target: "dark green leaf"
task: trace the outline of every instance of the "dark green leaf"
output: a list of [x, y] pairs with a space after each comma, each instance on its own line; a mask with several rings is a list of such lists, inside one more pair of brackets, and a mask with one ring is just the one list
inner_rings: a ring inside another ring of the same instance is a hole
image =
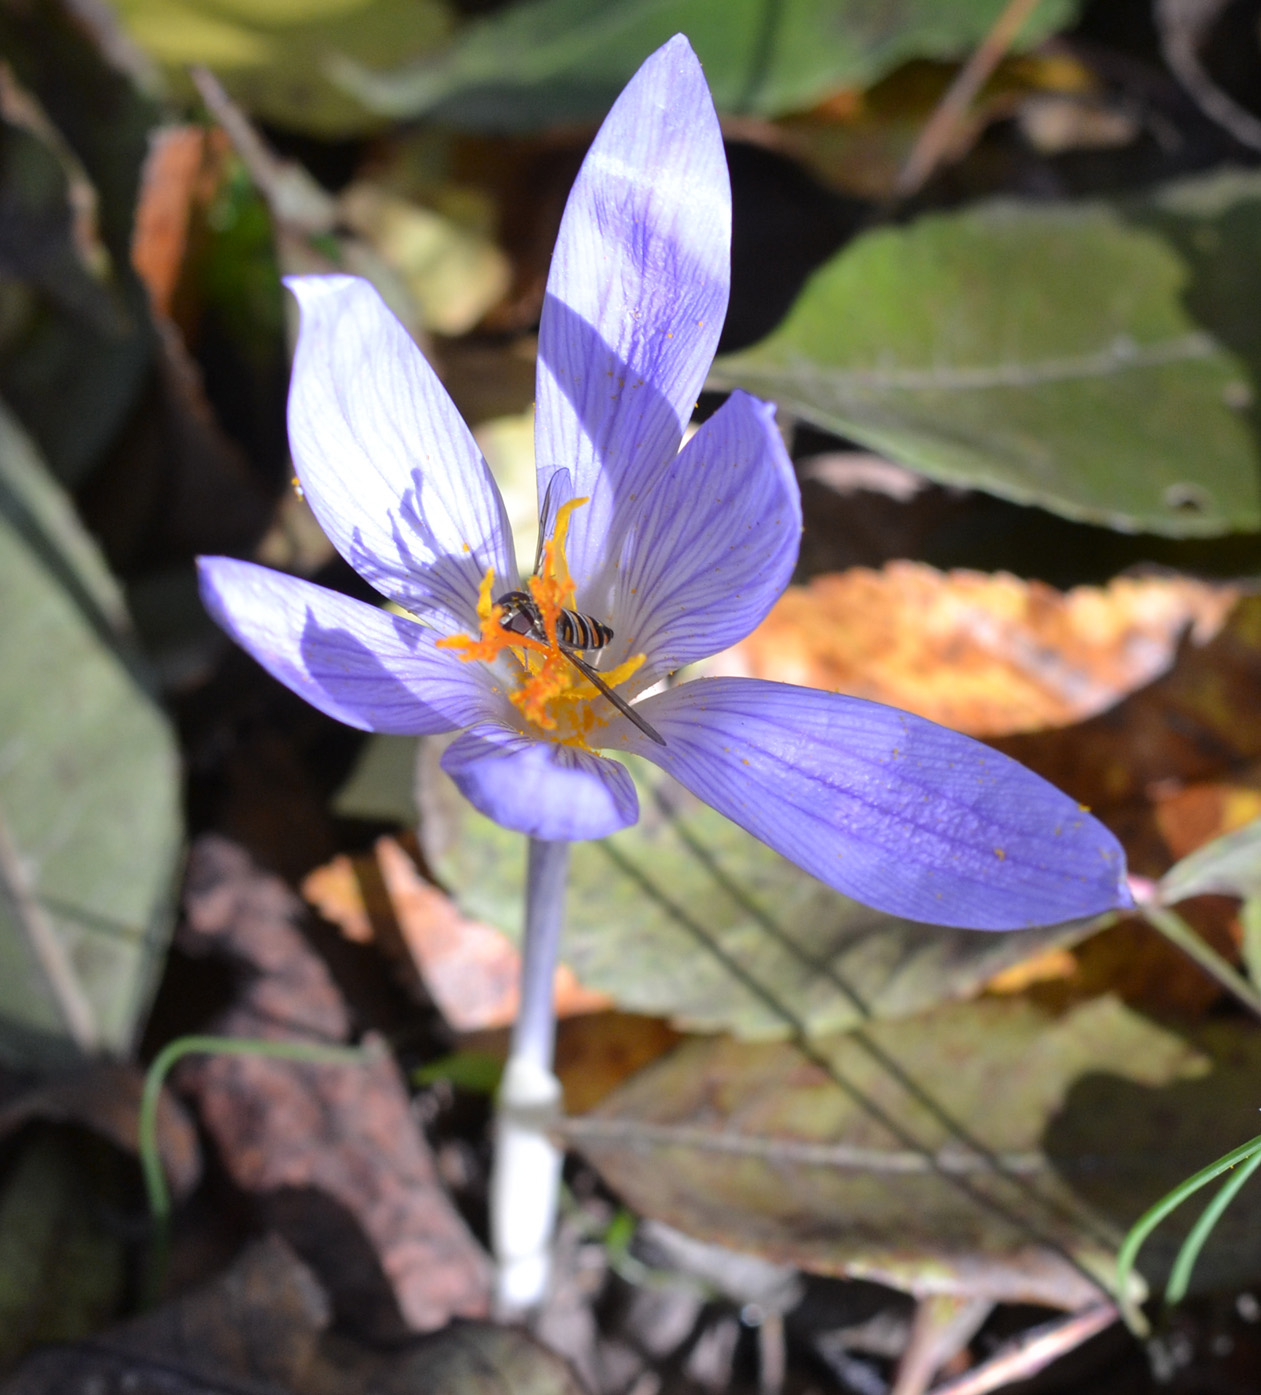
[[[812, 278], [779, 330], [759, 344], [716, 364], [714, 382], [771, 397], [808, 420], [867, 445], [942, 482], [975, 488], [1118, 529], [1201, 536], [1261, 526], [1261, 484], [1250, 372], [1216, 319], [1198, 315], [1193, 267], [1169, 241], [1102, 204], [1024, 205], [1003, 201], [861, 236]], [[1205, 239], [1217, 237], [1212, 218], [1196, 224]]]

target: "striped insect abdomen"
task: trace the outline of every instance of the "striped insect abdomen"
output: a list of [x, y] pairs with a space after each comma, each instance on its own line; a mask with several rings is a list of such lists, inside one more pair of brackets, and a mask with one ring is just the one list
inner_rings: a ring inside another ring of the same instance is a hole
[[613, 637], [613, 631], [606, 625], [590, 616], [568, 609], [562, 609], [557, 616], [557, 641], [566, 648], [581, 651], [598, 650], [608, 645]]

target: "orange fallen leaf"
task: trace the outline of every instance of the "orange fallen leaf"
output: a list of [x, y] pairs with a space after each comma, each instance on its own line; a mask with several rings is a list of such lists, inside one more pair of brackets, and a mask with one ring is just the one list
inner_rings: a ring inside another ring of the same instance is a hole
[[1234, 772], [1229, 780], [1197, 782], [1153, 790], [1156, 824], [1173, 860], [1177, 861], [1214, 839], [1236, 830], [1261, 815], [1261, 766], [1255, 766]]
[[155, 314], [163, 318], [171, 316], [176, 293], [187, 258], [194, 216], [208, 205], [221, 175], [229, 145], [223, 132], [196, 126], [171, 126], [155, 131], [144, 166], [141, 191], [135, 218], [131, 249], [132, 265], [147, 288]]
[[[372, 855], [359, 858], [339, 857], [308, 875], [301, 888], [307, 900], [352, 941], [377, 941], [383, 950], [417, 974], [452, 1028], [462, 1033], [503, 1026], [514, 1021], [519, 1002], [520, 955], [515, 946], [496, 929], [463, 916], [447, 896], [421, 876], [410, 856], [396, 840], [381, 838]], [[596, 1012], [611, 1005], [608, 996], [584, 988], [564, 964], [555, 975], [555, 1006], [558, 1017]]]
[[1013, 995], [1023, 992], [1032, 985], [1069, 978], [1078, 970], [1078, 960], [1070, 949], [1056, 948], [1016, 964], [994, 976], [984, 987], [987, 992], [1003, 995]]
[[990, 737], [1072, 724], [1102, 711], [1169, 668], [1186, 631], [1201, 645], [1218, 633], [1240, 592], [1180, 577], [1120, 578], [1105, 588], [1079, 587], [1066, 593], [1006, 574], [946, 572], [902, 560], [877, 571], [862, 568], [815, 578], [807, 586], [790, 588], [751, 636], [713, 661], [708, 671], [768, 678], [845, 693], [899, 706], [975, 736]]

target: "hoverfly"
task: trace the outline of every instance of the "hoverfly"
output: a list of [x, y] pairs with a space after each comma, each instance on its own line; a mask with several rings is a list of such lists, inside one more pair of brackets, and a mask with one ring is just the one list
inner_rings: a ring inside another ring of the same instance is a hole
[[[647, 736], [656, 743], [665, 746], [664, 738], [599, 676], [578, 651], [597, 651], [607, 646], [613, 638], [613, 631], [605, 623], [570, 609], [562, 609], [557, 617], [556, 636], [558, 650], [592, 685]], [[528, 592], [518, 590], [505, 593], [494, 603], [504, 609], [499, 622], [504, 629], [547, 645], [548, 641], [542, 615], [534, 599]]]
[[[557, 617], [556, 633], [557, 649], [617, 710], [657, 744], [666, 745], [664, 738], [601, 678], [581, 654], [601, 650], [613, 640], [615, 634], [608, 625], [592, 617], [570, 609], [561, 609]], [[499, 622], [503, 629], [544, 644], [548, 643], [545, 625], [537, 603], [528, 591], [516, 590], [502, 594], [494, 603], [504, 609]], [[548, 525], [554, 485], [565, 471], [559, 471], [551, 478], [541, 511], [539, 539], [534, 566], [535, 574], [539, 569]]]

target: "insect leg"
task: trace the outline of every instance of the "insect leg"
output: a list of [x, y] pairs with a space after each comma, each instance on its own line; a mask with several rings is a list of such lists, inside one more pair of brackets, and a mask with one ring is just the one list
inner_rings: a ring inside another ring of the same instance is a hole
[[606, 683], [592, 667], [567, 648], [561, 648], [560, 652], [576, 667], [581, 674], [627, 718], [652, 740], [663, 747], [667, 744], [663, 737], [640, 715]]

